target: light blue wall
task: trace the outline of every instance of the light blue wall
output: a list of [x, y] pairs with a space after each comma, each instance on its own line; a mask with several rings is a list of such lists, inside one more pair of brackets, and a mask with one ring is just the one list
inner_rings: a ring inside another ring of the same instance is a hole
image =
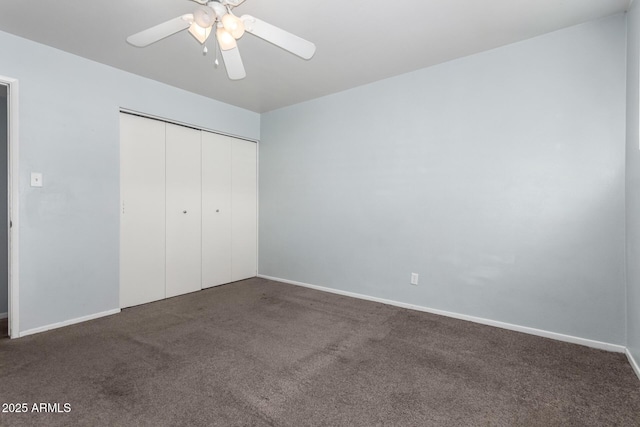
[[[258, 138], [260, 118], [258, 114], [177, 89], [4, 33], [0, 32], [0, 75], [19, 79], [20, 99], [19, 116], [20, 152], [20, 327], [22, 331], [118, 308], [119, 237], [119, 108], [123, 107], [249, 138]], [[44, 188], [33, 188], [28, 185], [31, 171], [43, 172]]]
[[7, 108], [6, 87], [0, 88], [0, 313], [7, 313], [8, 309], [8, 247], [7, 249], [8, 236], [7, 227], [2, 225], [7, 223], [7, 140]]
[[[267, 275], [615, 344], [625, 344], [624, 214], [625, 16], [617, 15], [486, 52], [262, 115], [260, 159], [260, 274]], [[418, 287], [408, 284], [411, 271], [421, 274]]]
[[627, 15], [627, 29], [628, 33], [627, 44], [628, 51], [627, 74], [627, 135], [626, 158], [626, 214], [627, 250], [627, 348], [638, 364], [640, 362], [640, 147], [639, 130], [640, 122], [639, 118], [640, 110], [639, 106], [640, 52], [640, 7], [636, 0]]

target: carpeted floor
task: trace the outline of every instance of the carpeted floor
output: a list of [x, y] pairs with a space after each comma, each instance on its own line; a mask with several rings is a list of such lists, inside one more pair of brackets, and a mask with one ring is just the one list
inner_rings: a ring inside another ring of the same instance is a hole
[[[519, 426], [640, 426], [640, 382], [623, 355], [433, 315], [340, 296], [261, 279], [252, 279], [126, 310], [120, 314], [15, 340], [0, 339], [0, 403], [28, 403], [28, 413], [0, 413], [0, 425], [86, 426], [265, 425], [288, 426]], [[53, 413], [31, 412], [34, 403], [58, 403], [62, 412], [69, 403], [71, 412]]]

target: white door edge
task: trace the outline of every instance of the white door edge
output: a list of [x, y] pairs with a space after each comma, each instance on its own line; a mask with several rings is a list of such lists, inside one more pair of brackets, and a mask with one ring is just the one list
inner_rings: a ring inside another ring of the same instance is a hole
[[8, 251], [9, 258], [8, 297], [8, 314], [9, 336], [14, 339], [20, 337], [19, 320], [19, 202], [19, 140], [18, 101], [19, 97], [18, 80], [0, 75], [0, 84], [8, 86], [8, 147], [9, 151], [8, 162], [8, 220], [11, 224], [8, 235], [9, 240]]

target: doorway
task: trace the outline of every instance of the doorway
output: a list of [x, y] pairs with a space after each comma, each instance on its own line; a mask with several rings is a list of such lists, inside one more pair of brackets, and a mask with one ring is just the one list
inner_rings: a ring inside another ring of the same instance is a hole
[[18, 81], [12, 78], [0, 76], [0, 205], [0, 260], [0, 336], [14, 338], [19, 337], [19, 289], [18, 275], [19, 271], [18, 226], [19, 187], [18, 176]]
[[8, 227], [2, 226], [8, 223], [8, 179], [9, 175], [8, 166], [8, 107], [8, 86], [0, 83], [0, 202], [2, 206], [0, 209], [0, 338], [5, 338], [9, 337], [8, 325], [9, 283], [9, 234]]

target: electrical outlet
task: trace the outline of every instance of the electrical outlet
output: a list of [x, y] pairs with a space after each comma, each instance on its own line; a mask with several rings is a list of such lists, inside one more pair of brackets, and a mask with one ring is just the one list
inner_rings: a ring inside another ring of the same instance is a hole
[[411, 273], [411, 277], [410, 282], [412, 285], [418, 285], [418, 281], [419, 275], [416, 273]]

